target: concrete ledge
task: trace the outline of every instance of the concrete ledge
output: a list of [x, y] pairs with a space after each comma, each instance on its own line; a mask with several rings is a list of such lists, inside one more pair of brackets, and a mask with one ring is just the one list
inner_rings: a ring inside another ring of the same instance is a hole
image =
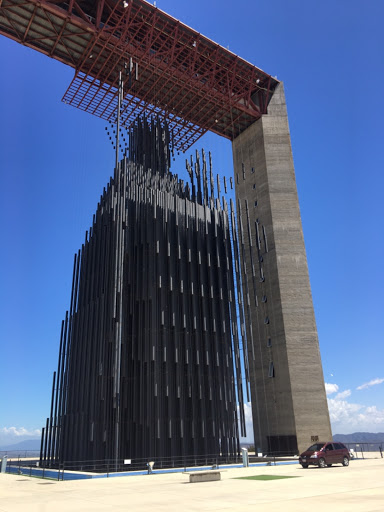
[[221, 475], [220, 471], [216, 471], [212, 470], [210, 471], [191, 473], [189, 476], [189, 482], [192, 483], [199, 482], [214, 481], [221, 480]]

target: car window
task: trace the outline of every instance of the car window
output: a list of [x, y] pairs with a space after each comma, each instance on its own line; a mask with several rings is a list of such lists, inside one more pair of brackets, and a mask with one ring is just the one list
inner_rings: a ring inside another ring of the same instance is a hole
[[338, 443], [334, 443], [334, 448], [337, 449], [344, 449], [344, 446], [342, 444]]
[[323, 449], [324, 443], [318, 443], [314, 444], [309, 447], [307, 451], [320, 451], [322, 447]]
[[326, 447], [326, 450], [330, 450], [329, 451], [334, 449], [333, 445], [332, 444], [328, 444]]

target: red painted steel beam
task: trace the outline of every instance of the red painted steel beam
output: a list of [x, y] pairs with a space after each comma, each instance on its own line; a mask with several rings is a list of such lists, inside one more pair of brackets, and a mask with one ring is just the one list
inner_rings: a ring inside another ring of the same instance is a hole
[[[208, 92], [210, 98], [213, 96], [212, 91], [208, 91], [204, 88], [204, 90], [201, 86], [201, 83], [195, 81], [194, 88], [195, 92], [197, 88], [206, 96]], [[255, 112], [250, 109], [246, 107], [241, 105], [236, 105], [251, 115], [256, 116], [254, 117], [259, 117], [259, 113]], [[223, 103], [223, 99], [222, 95], [219, 95], [217, 99], [221, 105]], [[188, 85], [192, 79], [193, 80], [194, 80], [194, 76], [190, 76], [188, 80]], [[185, 80], [185, 76], [184, 74], [181, 78]], [[173, 79], [175, 77], [176, 73], [173, 75]], [[228, 98], [224, 98], [226, 99], [228, 104]], [[185, 83], [183, 85], [185, 88]], [[146, 99], [145, 97], [144, 95], [144, 99]], [[140, 97], [140, 92], [139, 95]]]
[[[151, 23], [151, 28], [152, 26], [151, 34], [153, 31], [154, 23]], [[153, 43], [153, 42], [149, 36], [149, 41], [152, 45]], [[252, 114], [252, 111], [247, 111], [251, 114]], [[100, 78], [98, 75], [97, 78]], [[132, 53], [134, 53], [133, 51]]]
[[[168, 71], [170, 66], [174, 63], [177, 58], [179, 54], [175, 50], [175, 45], [173, 45], [170, 52], [170, 56], [168, 62], [168, 68], [163, 70], [161, 74], [159, 74], [157, 78], [150, 88], [150, 89], [143, 93], [143, 100], [147, 106], [150, 104], [152, 99], [150, 93], [155, 89], [158, 84], [162, 81], [163, 91], [165, 86], [172, 82], [174, 83], [174, 77]], [[152, 64], [157, 64], [153, 61], [147, 63], [146, 71]], [[143, 88], [143, 86], [141, 90], [135, 91], [139, 97]], [[168, 78], [164, 80], [166, 72], [168, 72]], [[155, 57], [153, 55], [153, 60]]]
[[[86, 52], [83, 53], [81, 61], [79, 65], [79, 70], [84, 68], [86, 60], [89, 59], [96, 45], [101, 39], [101, 31], [87, 48]], [[105, 39], [102, 48], [102, 52], [109, 43], [111, 43], [112, 34], [110, 34], [109, 38]], [[109, 56], [104, 62], [102, 69], [104, 68], [113, 57], [115, 53], [110, 52]], [[74, 94], [74, 97], [84, 84], [86, 79], [86, 75], [83, 80], [79, 84], [77, 90]], [[87, 74], [92, 74], [93, 69], [96, 65], [96, 60], [95, 58]], [[96, 73], [92, 83], [88, 86], [88, 91], [98, 78]], [[114, 12], [112, 11], [107, 21], [108, 24]], [[79, 109], [83, 100], [77, 106]], [[68, 90], [70, 89], [72, 84], [74, 80], [73, 80]], [[76, 72], [75, 77], [76, 79], [77, 74]], [[93, 100], [91, 98], [90, 102]]]
[[[10, 16], [17, 14], [18, 22], [22, 28], [24, 21], [26, 28], [24, 32], [25, 37], [17, 37], [18, 33], [15, 28], [16, 35], [10, 33], [0, 26], [0, 32], [9, 37], [33, 49], [37, 49], [42, 53], [49, 55], [51, 47], [47, 45], [51, 40], [52, 44], [58, 33], [50, 30], [51, 22], [46, 16], [46, 12], [40, 8], [37, 2], [25, 2], [17, 4], [14, 2], [6, 4], [6, 6], [4, 1], [0, 13], [9, 20]], [[66, 64], [73, 66], [75, 61], [71, 53], [67, 53], [66, 58], [55, 53], [54, 58]], [[30, 36], [30, 30], [33, 25], [34, 32], [40, 33], [40, 36]], [[84, 30], [74, 35], [74, 37], [78, 37], [88, 34]], [[45, 46], [40, 45], [36, 48], [35, 42], [45, 41]], [[47, 20], [49, 23], [49, 27], [43, 25]], [[68, 34], [67, 38], [74, 34]], [[31, 12], [30, 6], [34, 9]], [[28, 27], [28, 33], [26, 30]]]
[[[121, 1], [107, 0], [96, 0], [92, 11], [86, 12], [84, 4], [78, 0], [69, 0], [65, 8], [60, 7], [58, 0], [0, 0], [0, 32], [28, 46], [70, 65], [76, 69], [75, 76], [63, 99], [67, 102], [101, 117], [110, 116], [115, 108], [115, 98], [118, 72], [125, 61], [132, 57], [139, 65], [139, 80], [127, 91], [123, 114], [131, 122], [135, 115], [145, 112], [159, 112], [177, 126], [177, 136], [184, 141], [190, 136], [192, 141], [202, 131], [209, 129], [226, 137], [232, 138], [267, 111], [268, 102], [278, 81], [262, 71], [143, 0], [128, 0], [128, 7], [124, 9]], [[252, 99], [256, 93], [259, 98], [259, 107]], [[234, 129], [234, 123], [238, 123], [240, 127]]]
[[37, 10], [37, 6], [35, 6], [33, 13], [29, 21], [25, 32], [23, 38], [23, 42], [25, 42], [31, 25], [35, 17], [36, 12]]
[[[110, 69], [109, 73], [105, 76], [105, 81], [108, 82], [110, 77], [113, 72], [118, 72], [117, 66], [118, 66], [120, 60], [123, 56], [122, 54], [124, 50], [125, 49], [121, 50], [120, 51], [120, 59], [116, 59], [115, 65]], [[109, 57], [105, 61], [102, 69], [104, 68], [109, 61], [113, 54], [111, 53]], [[92, 113], [94, 113], [99, 107], [103, 99], [99, 100], [99, 104], [95, 106]], [[97, 77], [95, 77], [88, 87], [88, 90], [90, 90], [92, 86], [97, 79]], [[101, 114], [102, 118], [105, 111], [106, 111], [109, 105], [107, 105], [104, 109]], [[93, 96], [89, 103], [92, 103], [93, 100], [97, 94], [97, 90]], [[125, 35], [128, 31], [130, 26], [126, 26], [125, 29]], [[112, 83], [108, 91], [109, 92], [112, 87]], [[111, 34], [108, 42], [110, 42], [110, 38], [112, 37], [112, 34]], [[107, 41], [104, 45], [104, 48], [107, 44]], [[86, 78], [87, 77], [84, 77], [83, 84]]]

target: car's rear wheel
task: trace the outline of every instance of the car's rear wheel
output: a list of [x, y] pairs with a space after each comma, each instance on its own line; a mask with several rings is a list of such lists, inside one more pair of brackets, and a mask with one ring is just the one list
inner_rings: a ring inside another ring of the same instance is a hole
[[331, 467], [333, 465], [331, 464], [327, 464], [327, 467]]
[[304, 467], [304, 469], [308, 468], [308, 464], [306, 463], [301, 463], [303, 469]]
[[342, 464], [344, 466], [349, 466], [349, 461], [348, 457], [345, 456], [343, 459]]
[[320, 468], [325, 468], [326, 464], [325, 460], [324, 458], [320, 458], [318, 463]]

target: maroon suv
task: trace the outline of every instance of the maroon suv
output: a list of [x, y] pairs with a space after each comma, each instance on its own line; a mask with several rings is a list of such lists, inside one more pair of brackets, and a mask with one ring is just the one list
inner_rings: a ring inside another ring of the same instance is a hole
[[316, 465], [323, 469], [326, 466], [330, 467], [333, 464], [341, 463], [344, 467], [349, 465], [350, 453], [344, 444], [334, 442], [325, 443], [319, 442], [321, 443], [315, 443], [299, 456], [299, 461], [303, 468], [308, 468], [309, 465]]

